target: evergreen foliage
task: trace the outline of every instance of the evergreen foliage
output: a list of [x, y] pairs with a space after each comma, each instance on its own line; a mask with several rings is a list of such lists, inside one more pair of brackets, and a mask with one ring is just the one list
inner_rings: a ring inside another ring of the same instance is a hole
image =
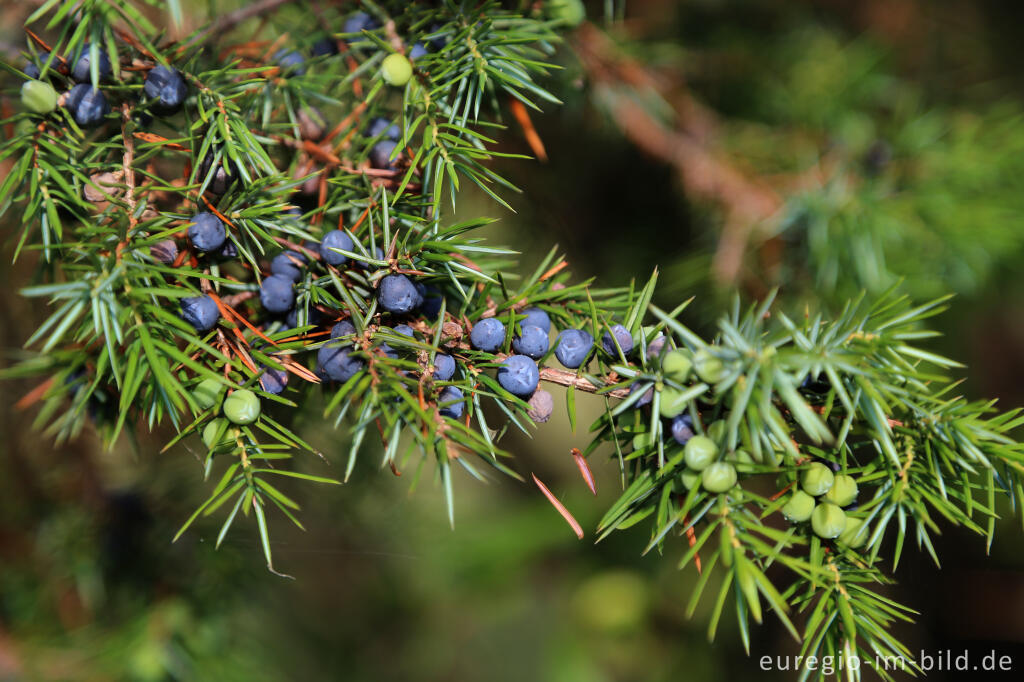
[[[729, 604], [749, 649], [750, 625], [771, 610], [810, 655], [910, 655], [888, 632], [912, 612], [880, 593], [909, 539], [936, 559], [932, 538], [944, 523], [967, 527], [991, 544], [998, 497], [1024, 505], [1023, 451], [1012, 435], [1023, 417], [958, 395], [957, 363], [928, 350], [925, 320], [943, 310], [945, 298], [918, 305], [892, 289], [887, 222], [909, 214], [938, 235], [950, 224], [926, 212], [927, 187], [906, 193], [908, 203], [871, 201], [897, 181], [834, 182], [788, 201], [781, 229], [807, 232], [799, 256], [827, 300], [852, 298], [836, 316], [794, 312], [771, 296], [745, 310], [739, 300], [719, 319], [713, 339], [691, 332], [685, 302], [669, 312], [652, 304], [659, 273], [619, 289], [574, 279], [556, 248], [531, 272], [518, 272], [516, 254], [473, 235], [489, 218], [453, 219], [460, 188], [472, 183], [502, 207], [514, 186], [491, 167], [496, 139], [505, 100], [533, 109], [559, 103], [546, 84], [560, 30], [579, 21], [576, 4], [367, 2], [321, 10], [326, 33], [310, 32], [308, 6], [271, 0], [249, 5], [178, 41], [165, 40], [141, 4], [128, 0], [48, 1], [29, 19], [28, 64], [3, 66], [23, 82], [48, 81], [65, 93], [55, 109], [34, 95], [9, 119], [0, 157], [15, 162], [0, 187], [3, 211], [24, 213], [15, 256], [37, 261], [35, 280], [21, 291], [51, 310], [8, 377], [39, 377], [37, 424], [57, 441], [75, 437], [90, 420], [111, 444], [140, 428], [173, 432], [166, 449], [185, 443], [198, 450], [209, 497], [181, 527], [178, 537], [202, 516], [219, 519], [218, 545], [243, 518], [253, 522], [269, 569], [275, 569], [266, 515], [280, 514], [303, 527], [283, 482], [340, 483], [288, 467], [295, 455], [342, 459], [347, 480], [369, 438], [384, 441], [383, 467], [431, 475], [444, 487], [450, 522], [456, 519], [452, 469], [459, 465], [481, 480], [492, 470], [520, 479], [502, 442], [512, 428], [527, 432], [550, 416], [551, 398], [536, 381], [565, 385], [570, 422], [583, 392], [606, 406], [580, 459], [610, 453], [619, 462], [624, 492], [599, 523], [598, 538], [639, 525], [649, 528], [648, 546], [701, 573], [688, 608], [713, 600], [712, 637]], [[321, 453], [290, 425], [295, 412], [321, 395], [324, 415], [339, 429], [339, 450]], [[280, 35], [271, 41], [249, 42], [235, 28], [260, 14]], [[778, 99], [779, 116], [827, 117], [830, 112]], [[984, 245], [965, 261], [964, 283], [984, 275]], [[912, 146], [932, 137], [896, 118], [897, 138]], [[866, 83], [867, 101], [877, 104], [892, 84]], [[173, 0], [161, 4], [173, 22], [183, 9]], [[537, 480], [569, 523], [573, 515]], [[965, 140], [990, 133], [970, 126]], [[952, 269], [951, 253], [933, 255]], [[717, 575], [717, 594], [703, 594]], [[953, 197], [957, 211], [974, 205]]]

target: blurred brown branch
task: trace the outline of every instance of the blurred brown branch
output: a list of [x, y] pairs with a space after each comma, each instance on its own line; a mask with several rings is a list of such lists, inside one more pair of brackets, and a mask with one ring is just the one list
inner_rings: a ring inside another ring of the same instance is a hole
[[[769, 226], [783, 203], [778, 192], [761, 179], [748, 176], [714, 146], [715, 116], [685, 92], [668, 93], [670, 87], [642, 65], [620, 52], [607, 35], [592, 25], [586, 23], [576, 34], [575, 45], [583, 65], [623, 133], [642, 150], [673, 165], [679, 171], [685, 190], [695, 197], [721, 205], [725, 214], [724, 226], [713, 264], [715, 277], [722, 283], [733, 284], [738, 278], [747, 244], [753, 231]], [[675, 119], [667, 124], [641, 103], [653, 96], [660, 101], [670, 99]]]

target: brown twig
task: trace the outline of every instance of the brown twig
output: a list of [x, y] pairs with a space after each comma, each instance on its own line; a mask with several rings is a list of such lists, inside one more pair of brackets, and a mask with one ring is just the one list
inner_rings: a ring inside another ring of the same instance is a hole
[[[587, 378], [579, 376], [574, 372], [548, 367], [540, 368], [540, 380], [564, 386], [571, 386], [586, 392], [595, 393], [605, 387], [603, 386], [594, 385]], [[604, 394], [614, 398], [627, 398], [630, 392], [629, 389], [617, 389]]]
[[193, 38], [178, 49], [182, 50], [211, 34], [223, 34], [229, 31], [239, 24], [250, 18], [256, 17], [273, 11], [286, 4], [293, 2], [295, 0], [261, 0], [252, 4], [229, 13], [225, 15], [202, 30], [196, 33]]

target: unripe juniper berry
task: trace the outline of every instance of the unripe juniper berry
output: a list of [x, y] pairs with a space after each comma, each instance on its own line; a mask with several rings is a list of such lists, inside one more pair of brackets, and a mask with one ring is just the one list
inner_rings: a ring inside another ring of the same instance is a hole
[[177, 257], [179, 252], [176, 242], [172, 240], [163, 240], [155, 244], [150, 247], [150, 252], [154, 259], [164, 264], [172, 264]]
[[449, 381], [454, 375], [456, 368], [456, 363], [453, 357], [449, 355], [441, 353], [436, 353], [434, 360], [434, 369], [433, 376], [436, 381]]
[[406, 276], [402, 274], [391, 274], [382, 278], [379, 284], [377, 292], [378, 301], [382, 309], [388, 312], [398, 314], [406, 314], [414, 310], [420, 302], [420, 298], [413, 282]]
[[661, 392], [659, 407], [659, 411], [662, 417], [669, 419], [681, 414], [686, 408], [689, 402], [685, 392], [670, 386], [664, 386]]
[[394, 53], [389, 55], [382, 61], [380, 73], [384, 81], [393, 86], [404, 86], [410, 79], [412, 75], [412, 65], [407, 57], [398, 53]]
[[711, 464], [702, 471], [702, 485], [708, 492], [715, 493], [721, 493], [725, 492], [734, 486], [737, 481], [737, 472], [733, 465], [727, 462], [716, 462]]
[[547, 332], [539, 327], [533, 326], [524, 326], [520, 335], [513, 339], [512, 346], [516, 352], [537, 359], [541, 358], [549, 349], [549, 341]]
[[863, 520], [858, 518], [847, 515], [844, 528], [836, 540], [839, 543], [854, 549], [861, 547], [868, 540], [870, 527], [865, 524]]
[[586, 360], [593, 348], [593, 338], [587, 331], [572, 329], [567, 329], [559, 333], [555, 353], [558, 360], [566, 367], [572, 369], [579, 368]]
[[553, 402], [553, 398], [549, 392], [543, 389], [538, 389], [533, 393], [528, 402], [529, 407], [528, 411], [528, 415], [535, 423], [544, 423], [548, 421], [552, 415], [554, 406]]
[[36, 80], [26, 81], [22, 86], [21, 91], [21, 99], [24, 106], [29, 110], [35, 113], [44, 114], [51, 112], [56, 108], [58, 97], [56, 90], [47, 82]]
[[834, 483], [834, 475], [831, 469], [823, 464], [816, 462], [808, 467], [802, 474], [801, 479], [801, 486], [806, 493], [813, 496], [818, 496], [827, 493]]
[[673, 418], [671, 422], [670, 428], [673, 439], [681, 445], [685, 445], [690, 439], [694, 437], [693, 420], [689, 414], [681, 414]]
[[833, 503], [840, 507], [845, 507], [851, 504], [856, 500], [858, 493], [858, 487], [855, 479], [851, 476], [844, 474], [835, 474], [832, 487], [824, 494], [824, 500]]
[[440, 414], [456, 419], [461, 418], [466, 404], [462, 401], [464, 397], [462, 392], [459, 388], [452, 386], [446, 386], [440, 393], [438, 397], [438, 404], [451, 403], [440, 408]]
[[621, 348], [623, 355], [627, 356], [633, 351], [633, 339], [628, 329], [621, 324], [617, 324], [612, 327], [610, 331], [605, 331], [602, 336], [602, 347], [608, 354], [618, 357], [618, 351], [615, 344], [617, 340], [619, 348]]
[[324, 375], [331, 380], [339, 382], [346, 382], [361, 370], [364, 365], [363, 361], [350, 355], [351, 350], [337, 342], [332, 342], [320, 348], [317, 355], [318, 367], [322, 369]]
[[372, 138], [383, 134], [385, 138], [396, 141], [400, 139], [401, 135], [401, 131], [398, 125], [393, 123], [384, 117], [374, 117], [371, 121], [365, 133], [366, 137]]
[[801, 490], [796, 490], [791, 496], [785, 505], [781, 509], [783, 516], [788, 520], [794, 523], [802, 522], [806, 521], [810, 518], [815, 507], [815, 499]]
[[395, 162], [391, 160], [392, 154], [397, 146], [396, 142], [391, 140], [381, 140], [372, 146], [369, 156], [370, 163], [373, 168], [384, 170], [396, 170]]
[[338, 266], [344, 264], [349, 258], [343, 254], [339, 253], [332, 249], [339, 249], [352, 252], [353, 248], [353, 242], [349, 235], [343, 231], [339, 230], [333, 230], [326, 233], [323, 238], [320, 248], [320, 252], [321, 256], [325, 262], [331, 265]]
[[844, 531], [846, 524], [846, 514], [837, 506], [830, 503], [820, 503], [814, 509], [811, 516], [811, 522], [814, 533], [820, 537], [827, 539], [837, 538]]
[[262, 389], [266, 392], [275, 395], [280, 395], [284, 390], [288, 382], [288, 371], [281, 369], [268, 368], [264, 369], [259, 381]]
[[296, 51], [285, 48], [277, 51], [274, 55], [274, 60], [281, 70], [282, 75], [304, 75], [306, 71], [304, 64], [305, 60], [302, 54]]
[[210, 409], [219, 403], [221, 395], [225, 388], [224, 384], [218, 381], [211, 379], [204, 379], [192, 389], [192, 394], [198, 405], [203, 410]]
[[500, 366], [497, 373], [497, 378], [500, 385], [506, 390], [520, 398], [526, 398], [532, 395], [538, 386], [539, 378], [539, 371], [535, 361], [525, 355], [511, 355]]
[[523, 309], [522, 314], [526, 316], [519, 321], [520, 327], [523, 328], [530, 326], [538, 327], [548, 334], [551, 328], [551, 321], [549, 316], [544, 310], [534, 307]]
[[695, 471], [702, 471], [718, 458], [719, 449], [716, 443], [706, 436], [694, 436], [686, 444], [684, 450], [684, 458], [686, 463], [689, 468]]
[[261, 413], [261, 405], [259, 397], [249, 389], [240, 389], [232, 392], [225, 400], [222, 408], [224, 414], [233, 424], [244, 425], [254, 423]]
[[218, 306], [210, 296], [200, 296], [181, 299], [180, 303], [182, 318], [200, 332], [207, 332], [215, 326], [220, 316], [220, 312]]
[[505, 328], [501, 321], [496, 318], [484, 318], [477, 322], [473, 327], [471, 331], [470, 338], [471, 345], [478, 350], [492, 353], [498, 351], [501, 347], [504, 341], [505, 333]]
[[260, 299], [264, 308], [272, 313], [287, 313], [292, 307], [295, 300], [292, 279], [279, 275], [272, 275], [264, 279], [260, 289]]
[[202, 439], [208, 450], [218, 454], [229, 452], [234, 448], [235, 440], [230, 431], [227, 420], [222, 418], [218, 418], [210, 421], [203, 430]]
[[195, 248], [200, 251], [207, 252], [215, 251], [221, 248], [225, 243], [227, 236], [225, 228], [220, 219], [213, 213], [204, 211], [194, 215], [188, 227], [189, 238]]
[[[91, 82], [91, 53], [90, 44], [86, 43], [81, 48], [80, 55], [72, 68], [71, 75], [74, 80], [80, 83]], [[112, 68], [108, 53], [100, 47], [98, 55], [98, 75], [100, 82], [110, 77], [112, 73]]]
[[184, 79], [178, 70], [158, 65], [148, 72], [143, 89], [144, 94], [152, 100], [152, 109], [161, 114], [172, 114], [181, 108], [187, 96], [187, 87]]
[[89, 84], [82, 83], [75, 86], [70, 90], [65, 100], [65, 105], [77, 124], [82, 127], [93, 127], [100, 124], [105, 116], [110, 113], [110, 108], [105, 96], [99, 89], [94, 88]]
[[342, 320], [333, 326], [330, 333], [330, 337], [334, 339], [356, 333], [355, 327], [349, 320]]
[[661, 366], [663, 374], [666, 378], [681, 384], [687, 381], [693, 368], [693, 363], [689, 351], [682, 349], [675, 349], [664, 355], [661, 360]]
[[302, 276], [301, 264], [305, 264], [306, 260], [304, 256], [298, 252], [294, 251], [287, 251], [279, 254], [272, 259], [270, 269], [272, 274], [286, 277], [290, 279], [294, 282], [298, 282]]

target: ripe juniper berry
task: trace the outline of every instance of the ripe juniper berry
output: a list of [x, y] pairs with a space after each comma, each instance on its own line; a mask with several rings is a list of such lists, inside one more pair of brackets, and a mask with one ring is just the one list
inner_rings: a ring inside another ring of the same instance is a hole
[[271, 275], [263, 280], [260, 290], [260, 300], [264, 308], [272, 313], [286, 313], [292, 308], [295, 298], [293, 287], [293, 281], [289, 278], [279, 275]]
[[567, 368], [574, 369], [579, 367], [585, 362], [593, 347], [593, 338], [587, 331], [572, 329], [567, 329], [559, 333], [555, 353], [558, 360]]
[[188, 228], [189, 239], [197, 250], [204, 252], [216, 251], [224, 245], [227, 237], [225, 227], [219, 218], [213, 213], [204, 211], [193, 216]]
[[286, 251], [277, 255], [272, 259], [270, 268], [272, 274], [287, 277], [297, 283], [302, 277], [302, 272], [301, 267], [306, 261], [305, 257], [297, 251]]
[[440, 393], [438, 397], [438, 404], [443, 405], [440, 410], [440, 414], [455, 419], [461, 418], [463, 414], [465, 406], [463, 393], [460, 389], [454, 386], [446, 386]]
[[82, 127], [93, 127], [99, 125], [105, 116], [110, 113], [110, 107], [103, 92], [89, 84], [83, 83], [75, 86], [69, 91], [65, 100], [65, 105], [77, 124]]
[[512, 346], [516, 352], [530, 357], [534, 359], [539, 359], [549, 350], [549, 344], [548, 333], [539, 327], [535, 326], [523, 326], [521, 334], [513, 339]]
[[161, 114], [172, 114], [181, 108], [187, 96], [187, 87], [184, 79], [178, 70], [158, 65], [148, 72], [143, 88], [143, 92], [152, 102], [152, 109]]
[[349, 235], [343, 231], [339, 230], [333, 230], [326, 233], [323, 238], [320, 248], [320, 254], [324, 261], [330, 265], [339, 266], [345, 263], [349, 258], [333, 249], [338, 249], [351, 252], [353, 249], [353, 242]]
[[385, 311], [397, 314], [407, 314], [419, 306], [420, 298], [413, 282], [404, 274], [390, 274], [381, 279], [377, 292], [378, 302]]
[[528, 398], [536, 390], [539, 380], [539, 372], [536, 362], [532, 359], [524, 355], [511, 355], [500, 366], [497, 373], [497, 378], [500, 385], [506, 390], [520, 398]]
[[220, 316], [219, 308], [212, 298], [204, 295], [195, 297], [183, 298], [180, 303], [182, 318], [200, 332], [207, 332], [215, 326]]
[[501, 321], [495, 318], [485, 318], [475, 323], [471, 331], [470, 338], [472, 346], [478, 350], [489, 352], [495, 352], [500, 349], [504, 341], [505, 333], [505, 328]]
[[[86, 43], [82, 47], [71, 71], [72, 78], [79, 83], [91, 82], [91, 51], [90, 44]], [[98, 75], [100, 82], [110, 77], [112, 73], [112, 66], [107, 52], [101, 47], [98, 52]]]
[[630, 331], [620, 324], [615, 324], [610, 331], [605, 331], [602, 336], [602, 347], [606, 353], [618, 357], [618, 351], [616, 347], [616, 341], [624, 356], [628, 356], [632, 352], [634, 343]]
[[447, 354], [437, 353], [434, 359], [434, 369], [433, 376], [436, 381], [450, 381], [454, 375], [456, 368], [456, 363], [453, 357]]

